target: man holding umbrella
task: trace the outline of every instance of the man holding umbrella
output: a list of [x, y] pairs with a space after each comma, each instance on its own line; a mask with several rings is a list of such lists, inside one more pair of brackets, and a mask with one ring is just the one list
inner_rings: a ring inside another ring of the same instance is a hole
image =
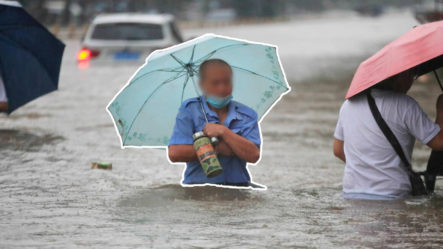
[[[195, 97], [184, 101], [179, 111], [172, 136], [169, 145], [169, 159], [174, 162], [187, 162], [187, 167], [184, 176], [183, 184], [203, 184], [208, 183], [238, 186], [249, 186], [250, 177], [246, 167], [247, 162], [256, 163], [260, 156], [260, 132], [258, 126], [258, 116], [254, 110], [236, 101], [231, 101], [233, 85], [232, 80], [232, 69], [229, 64], [220, 59], [211, 59], [203, 62], [199, 68], [200, 88], [203, 93], [203, 97]], [[203, 130], [208, 137], [217, 137], [222, 140], [215, 146], [223, 171], [220, 175], [210, 178], [206, 176], [199, 162], [193, 146], [193, 133]], [[205, 113], [209, 122], [205, 123]], [[204, 109], [204, 114], [201, 108], [201, 103]]]
[[[347, 198], [370, 199], [397, 199], [410, 195], [411, 187], [407, 172], [399, 165], [403, 163], [378, 126], [369, 108], [366, 95], [362, 94], [345, 101], [340, 110], [339, 118], [335, 132], [334, 154], [346, 163], [343, 181], [343, 196]], [[435, 150], [443, 150], [443, 95], [439, 96], [436, 103], [437, 111], [436, 123], [429, 119], [417, 102], [406, 94], [413, 83], [413, 73], [409, 70], [367, 90], [373, 98], [381, 114], [400, 143], [406, 157], [410, 162], [415, 139]]]
[[[247, 162], [256, 163], [260, 156], [261, 139], [258, 122], [262, 119], [290, 88], [281, 65], [276, 46], [268, 44], [212, 34], [206, 34], [172, 47], [153, 52], [122, 89], [110, 102], [107, 109], [113, 120], [122, 147], [167, 148], [170, 161], [187, 163], [181, 184], [218, 184], [234, 186], [246, 186], [252, 188], [264, 188], [253, 183], [247, 167]], [[215, 152], [210, 140], [217, 137], [219, 141], [215, 146]]]
[[[415, 100], [406, 95], [416, 77], [423, 74], [433, 71], [440, 84], [436, 70], [443, 65], [443, 48], [441, 44], [443, 22], [437, 22], [416, 27], [398, 39], [386, 46], [376, 54], [362, 63], [357, 70], [340, 111], [339, 117], [334, 135], [335, 139], [333, 149], [335, 155], [346, 163], [343, 180], [343, 194], [344, 198], [388, 200], [402, 198], [411, 195], [421, 195], [433, 192], [435, 182], [435, 177], [443, 172], [443, 152], [443, 95], [439, 96], [436, 103], [437, 113], [436, 122], [431, 121]], [[415, 172], [410, 164], [415, 138], [433, 149], [426, 172]], [[421, 175], [425, 176], [426, 188], [423, 182]]]

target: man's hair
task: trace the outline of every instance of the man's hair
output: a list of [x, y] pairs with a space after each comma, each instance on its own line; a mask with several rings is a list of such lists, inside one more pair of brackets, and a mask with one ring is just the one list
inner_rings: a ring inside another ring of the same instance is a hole
[[221, 59], [208, 59], [210, 60], [205, 60], [204, 62], [200, 64], [199, 69], [199, 74], [200, 80], [202, 80], [204, 76], [205, 70], [206, 70], [208, 66], [213, 65], [218, 65], [227, 66], [231, 71], [232, 73], [232, 69], [230, 65], [225, 61]]
[[371, 87], [371, 88], [383, 90], [387, 90], [392, 91], [394, 89], [393, 85], [396, 84], [397, 77], [393, 76], [386, 79], [384, 80]]
[[[402, 82], [398, 82], [398, 74], [395, 75], [390, 77], [373, 86], [372, 88], [380, 89], [385, 90], [393, 90], [395, 84], [402, 84]], [[415, 78], [418, 74], [418, 69], [416, 68], [412, 68], [406, 71], [413, 75], [411, 77]], [[404, 73], [403, 71], [402, 73]]]

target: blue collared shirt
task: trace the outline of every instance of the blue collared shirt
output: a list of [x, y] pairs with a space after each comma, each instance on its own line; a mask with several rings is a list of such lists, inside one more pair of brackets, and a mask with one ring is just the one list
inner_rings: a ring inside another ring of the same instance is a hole
[[[210, 183], [214, 184], [241, 183], [250, 182], [250, 177], [246, 167], [247, 162], [236, 156], [227, 156], [217, 155], [223, 169], [222, 173], [216, 177], [210, 178], [207, 177], [198, 161], [188, 162], [184, 175], [183, 184], [197, 184]], [[205, 118], [200, 105], [200, 98], [196, 97], [187, 100], [183, 102], [176, 117], [176, 121], [169, 145], [186, 144], [193, 145], [193, 140], [192, 136], [195, 132], [202, 131], [206, 123]], [[228, 106], [228, 113], [224, 125], [237, 134], [251, 141], [260, 147], [261, 143], [257, 112], [252, 109], [236, 101], [231, 101]], [[220, 120], [216, 112], [209, 108], [205, 100], [203, 98], [203, 107], [207, 114], [208, 122], [213, 123], [220, 123]]]

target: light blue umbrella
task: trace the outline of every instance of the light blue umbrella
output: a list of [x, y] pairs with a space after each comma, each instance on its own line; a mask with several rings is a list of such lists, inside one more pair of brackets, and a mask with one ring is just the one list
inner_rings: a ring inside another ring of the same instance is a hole
[[198, 72], [199, 66], [204, 60], [216, 58], [224, 60], [230, 64], [233, 70], [233, 99], [252, 108], [257, 112], [260, 121], [276, 102], [286, 93], [291, 91], [287, 81], [280, 62], [276, 46], [211, 34], [206, 34], [199, 37], [175, 46], [165, 49], [154, 51], [110, 103], [107, 108], [112, 117], [121, 140], [122, 147], [148, 147], [155, 148], [167, 146], [175, 123], [175, 119], [181, 104], [184, 100], [201, 95], [198, 85]]

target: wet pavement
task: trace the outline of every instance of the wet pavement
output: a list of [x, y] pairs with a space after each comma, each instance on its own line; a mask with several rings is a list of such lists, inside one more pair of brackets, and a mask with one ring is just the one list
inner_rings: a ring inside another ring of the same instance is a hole
[[[78, 68], [75, 58], [79, 45], [78, 41], [68, 39], [60, 82], [60, 90], [30, 103], [9, 117], [0, 115], [0, 248], [265, 248], [438, 248], [443, 244], [443, 184], [438, 182], [436, 194], [429, 198], [410, 199], [392, 202], [370, 201], [346, 201], [341, 198], [341, 180], [344, 165], [332, 155], [332, 136], [338, 112], [353, 73], [359, 62], [390, 40], [405, 32], [416, 23], [410, 13], [394, 13], [375, 19], [358, 17], [349, 13], [344, 15], [330, 14], [321, 19], [295, 20], [287, 23], [217, 28], [210, 32], [272, 43], [279, 46], [283, 64], [293, 91], [285, 96], [261, 124], [264, 142], [261, 161], [258, 165], [249, 167], [255, 181], [268, 186], [268, 191], [258, 191], [212, 188], [182, 188], [179, 184], [184, 166], [168, 164], [164, 150], [136, 149], [120, 149], [119, 140], [105, 108], [109, 101], [125, 83], [140, 64], [92, 64], [85, 68]], [[431, 80], [414, 84], [411, 93], [431, 117], [435, 115], [434, 104], [440, 90], [435, 82]], [[413, 156], [414, 164], [423, 168], [430, 150], [418, 144]], [[90, 170], [91, 162], [103, 160], [113, 162], [113, 171]], [[210, 30], [185, 30], [185, 36], [190, 37]]]

